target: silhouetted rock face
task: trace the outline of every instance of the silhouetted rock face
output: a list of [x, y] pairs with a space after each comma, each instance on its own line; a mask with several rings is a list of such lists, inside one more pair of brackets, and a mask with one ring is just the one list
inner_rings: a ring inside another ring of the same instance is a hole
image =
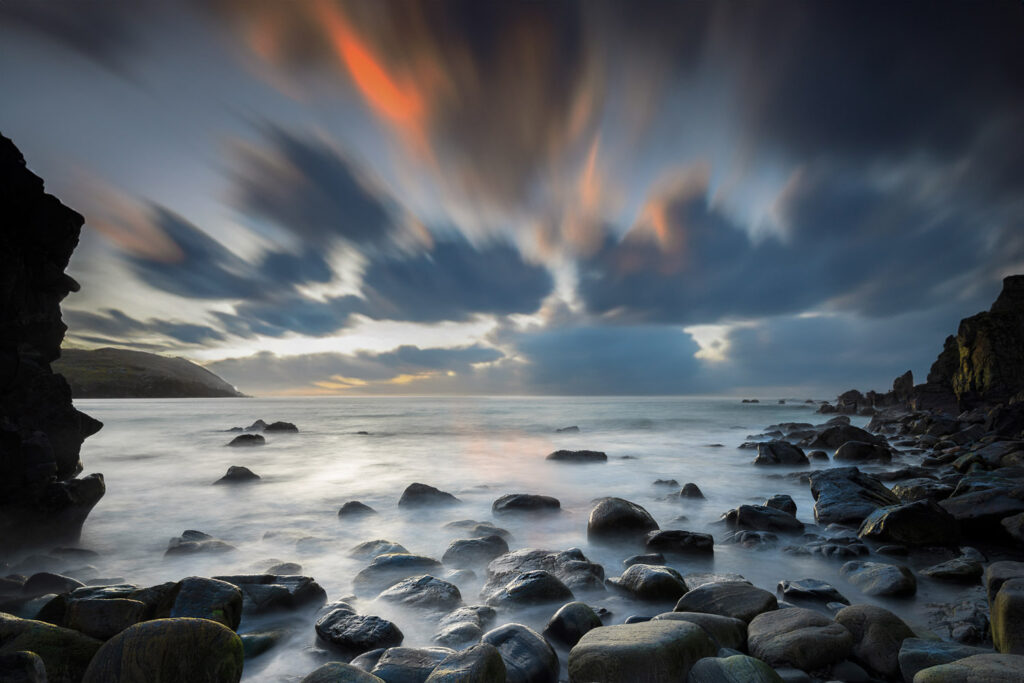
[[961, 407], [968, 408], [979, 405], [1005, 402], [1024, 389], [1024, 274], [1005, 278], [1002, 292], [988, 312], [983, 312], [961, 321], [956, 340], [958, 351], [958, 367], [952, 377], [952, 387], [960, 401]]
[[83, 217], [43, 191], [43, 181], [28, 170], [20, 152], [10, 140], [0, 134], [0, 219], [5, 227], [0, 232], [0, 551], [31, 544], [76, 541], [86, 516], [105, 491], [102, 474], [75, 479], [82, 469], [79, 453], [82, 441], [100, 429], [101, 423], [73, 408], [68, 383], [49, 366], [58, 356], [66, 327], [61, 320], [60, 301], [80, 286], [64, 272], [78, 240]]

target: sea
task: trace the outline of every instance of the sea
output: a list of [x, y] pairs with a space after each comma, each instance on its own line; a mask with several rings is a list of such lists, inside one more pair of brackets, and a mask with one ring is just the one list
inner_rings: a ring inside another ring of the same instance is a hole
[[[683, 529], [714, 534], [714, 559], [670, 559], [668, 564], [682, 572], [736, 573], [773, 593], [781, 579], [817, 578], [834, 584], [850, 601], [884, 605], [924, 629], [927, 603], [956, 601], [966, 589], [921, 579], [916, 599], [902, 600], [867, 597], [838, 575], [843, 561], [781, 551], [793, 538], [761, 551], [721, 542], [727, 531], [719, 517], [741, 504], [759, 504], [772, 494], [788, 494], [797, 502], [797, 516], [814, 532], [813, 501], [807, 484], [786, 475], [801, 468], [753, 466], [754, 451], [737, 447], [773, 423], [825, 421], [803, 398], [745, 403], [738, 398], [652, 397], [321, 397], [297, 398], [137, 400], [77, 400], [75, 406], [105, 423], [103, 429], [85, 442], [81, 453], [86, 473], [103, 472], [108, 491], [86, 521], [79, 546], [99, 552], [88, 571], [95, 576], [149, 585], [188, 577], [261, 572], [274, 562], [296, 562], [336, 600], [352, 595], [352, 577], [368, 563], [348, 556], [353, 545], [380, 538], [402, 544], [411, 552], [440, 559], [450, 542], [462, 536], [446, 523], [468, 519], [490, 522], [510, 531], [510, 548], [580, 549], [612, 577], [622, 573], [624, 558], [641, 550], [590, 545], [586, 532], [588, 516], [596, 498], [622, 496], [646, 508], [664, 529]], [[246, 662], [245, 680], [296, 681], [331, 656], [317, 644], [311, 614], [289, 619], [278, 615], [243, 620], [239, 633], [283, 629], [279, 645]], [[437, 619], [381, 600], [357, 600], [358, 612], [388, 617], [403, 629], [406, 647], [430, 646]], [[562, 513], [540, 517], [493, 516], [492, 501], [509, 492], [551, 495], [560, 500]], [[170, 539], [187, 530], [201, 530], [238, 548], [230, 553], [164, 557]], [[610, 623], [671, 610], [672, 606], [642, 604], [611, 591], [576, 596], [612, 612]], [[396, 505], [404, 489], [415, 481], [453, 493], [462, 502], [454, 507], [410, 510]], [[245, 427], [257, 420], [294, 422], [299, 433], [267, 433], [263, 447], [228, 447], [235, 427]], [[609, 455], [606, 463], [582, 464], [546, 461], [547, 454], [560, 449], [600, 450]], [[495, 625], [516, 621], [540, 630], [558, 605], [500, 614]], [[213, 485], [232, 464], [248, 467], [262, 478], [254, 483], [229, 486]], [[458, 579], [465, 603], [477, 603], [486, 572], [481, 567], [476, 577]], [[697, 483], [706, 499], [679, 498], [678, 488], [654, 485], [658, 478]], [[340, 505], [358, 499], [380, 514], [357, 519], [337, 517]], [[559, 652], [564, 671], [566, 652]]]

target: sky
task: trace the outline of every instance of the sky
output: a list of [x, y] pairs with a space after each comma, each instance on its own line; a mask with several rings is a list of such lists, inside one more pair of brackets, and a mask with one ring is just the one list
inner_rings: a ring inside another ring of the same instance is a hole
[[69, 270], [83, 287], [63, 305], [68, 347], [115, 346], [189, 358], [252, 395], [473, 394], [530, 395], [736, 395], [828, 398], [849, 387], [884, 390], [908, 368], [919, 382], [960, 319], [989, 307], [1006, 275], [1024, 272], [1024, 5], [1018, 0], [975, 2], [547, 2], [271, 0], [5, 0], [0, 3], [0, 132], [14, 140], [49, 190], [86, 217], [86, 226]]

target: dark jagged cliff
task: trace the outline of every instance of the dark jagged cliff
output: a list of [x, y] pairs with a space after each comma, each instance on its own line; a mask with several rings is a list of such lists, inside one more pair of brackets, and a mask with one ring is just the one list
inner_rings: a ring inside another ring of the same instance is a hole
[[54, 369], [64, 375], [71, 387], [73, 396], [77, 398], [211, 398], [243, 396], [234, 387], [204, 368], [182, 358], [162, 356], [143, 352], [111, 348], [92, 350], [64, 349], [60, 359], [54, 363]]
[[2, 552], [37, 543], [64, 543], [77, 541], [86, 516], [106, 491], [100, 473], [77, 479], [83, 468], [79, 456], [82, 440], [101, 429], [101, 423], [73, 408], [69, 384], [49, 366], [58, 356], [66, 327], [61, 320], [60, 303], [69, 292], [76, 291], [80, 286], [64, 272], [78, 240], [84, 218], [44, 191], [42, 180], [27, 169], [23, 157], [12, 141], [0, 135], [0, 280], [0, 548]]
[[913, 378], [909, 371], [895, 380], [892, 390], [887, 393], [848, 391], [841, 395], [834, 406], [823, 407], [822, 412], [869, 412], [875, 408], [902, 407], [953, 414], [978, 408], [988, 410], [1002, 405], [1014, 414], [1024, 412], [1024, 275], [1013, 275], [1004, 279], [1002, 291], [989, 310], [961, 320], [957, 333], [946, 338], [942, 350], [931, 367], [925, 383], [913, 386]]

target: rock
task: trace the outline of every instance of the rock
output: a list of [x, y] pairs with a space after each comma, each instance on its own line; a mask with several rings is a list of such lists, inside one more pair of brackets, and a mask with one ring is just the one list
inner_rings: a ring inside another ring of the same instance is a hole
[[317, 668], [302, 679], [300, 683], [386, 683], [381, 679], [352, 665], [339, 662], [329, 662]]
[[807, 446], [812, 449], [837, 449], [847, 442], [854, 441], [869, 443], [884, 443], [884, 439], [857, 427], [847, 424], [835, 424], [824, 429], [813, 438]]
[[847, 658], [852, 651], [854, 640], [850, 632], [842, 625], [814, 610], [796, 607], [762, 613], [751, 620], [748, 627], [748, 646], [751, 654], [774, 667], [788, 666], [804, 670], [814, 670], [835, 664]]
[[491, 561], [487, 568], [488, 579], [483, 589], [483, 593], [490, 593], [500, 589], [511, 580], [522, 573], [537, 569], [542, 569], [550, 572], [572, 590], [604, 590], [605, 574], [602, 566], [589, 561], [578, 548], [560, 551], [525, 548], [505, 554]]
[[425, 683], [505, 683], [507, 675], [505, 665], [499, 650], [491, 644], [483, 643], [450, 655], [437, 665], [427, 679]]
[[664, 555], [660, 553], [649, 553], [647, 554], [643, 554], [631, 556], [623, 560], [623, 566], [627, 568], [635, 564], [662, 565], [667, 564]]
[[232, 439], [227, 445], [233, 447], [243, 447], [260, 446], [265, 445], [266, 441], [262, 435], [258, 434], [240, 434]]
[[588, 539], [592, 542], [610, 542], [640, 539], [648, 532], [659, 528], [657, 523], [645, 509], [636, 504], [621, 498], [610, 497], [601, 499], [591, 511], [588, 522]]
[[363, 653], [353, 658], [349, 664], [363, 671], [367, 672], [371, 672], [388, 648], [381, 647]]
[[757, 465], [806, 465], [810, 462], [801, 448], [786, 441], [775, 440], [759, 443], [757, 447], [757, 455], [753, 463]]
[[148, 610], [147, 605], [137, 600], [116, 598], [112, 599], [79, 599], [69, 601], [64, 621], [67, 627], [101, 640], [106, 640], [127, 628], [144, 620]]
[[190, 577], [180, 581], [180, 587], [170, 612], [170, 617], [189, 617], [207, 619], [217, 622], [233, 630], [238, 628], [242, 614], [243, 598], [241, 590], [234, 585], [221, 580], [199, 577]]
[[359, 501], [348, 501], [339, 508], [338, 517], [359, 517], [376, 514], [378, 512], [371, 507]]
[[938, 640], [931, 640], [909, 637], [903, 640], [898, 655], [898, 664], [904, 683], [912, 683], [916, 674], [923, 669], [948, 663], [978, 654], [987, 654], [991, 651], [953, 642]]
[[474, 567], [486, 564], [495, 558], [509, 552], [509, 546], [501, 536], [493, 535], [482, 538], [454, 540], [447, 548], [442, 558], [444, 564], [455, 567]]
[[546, 460], [575, 463], [586, 463], [607, 462], [607, 455], [603, 452], [587, 450], [579, 450], [575, 451], [569, 450], [559, 450], [546, 455]]
[[83, 217], [44, 191], [43, 181], [28, 170], [23, 157], [12, 141], [0, 134], [0, 212], [5, 226], [0, 241], [0, 441], [3, 453], [0, 463], [0, 555], [4, 556], [45, 539], [51, 543], [76, 543], [86, 516], [106, 491], [102, 474], [77, 479], [83, 468], [80, 455], [82, 441], [102, 428], [102, 423], [74, 409], [69, 383], [50, 367], [60, 356], [66, 327], [61, 318], [60, 302], [80, 285], [64, 272], [79, 239]]
[[560, 510], [560, 501], [554, 497], [534, 494], [507, 494], [494, 501], [492, 505], [492, 513], [497, 514], [524, 512], [532, 513], [543, 512], [555, 512]]
[[441, 564], [435, 559], [416, 555], [395, 553], [391, 554], [379, 555], [373, 559], [370, 565], [357, 573], [353, 580], [353, 586], [357, 594], [366, 595], [375, 594], [411, 576], [418, 576], [425, 573], [441, 569]]
[[608, 583], [629, 593], [639, 600], [652, 601], [675, 601], [687, 592], [687, 587], [681, 575], [676, 570], [666, 566], [657, 566], [641, 564], [635, 564], [630, 567], [619, 577], [608, 578]]
[[741, 581], [727, 581], [706, 584], [691, 588], [676, 604], [674, 612], [697, 612], [715, 614], [736, 618], [748, 623], [756, 616], [764, 612], [777, 609], [778, 605], [775, 596], [768, 592]]
[[547, 604], [555, 602], [562, 602], [573, 599], [572, 591], [556, 577], [552, 574], [544, 570], [533, 570], [519, 575], [498, 591], [492, 594], [487, 603], [493, 606], [523, 606]]
[[81, 582], [69, 577], [48, 572], [39, 572], [29, 577], [22, 586], [21, 594], [25, 597], [35, 597], [48, 594], [59, 594], [68, 593], [85, 585]]
[[767, 664], [758, 659], [740, 654], [722, 658], [712, 657], [700, 659], [691, 669], [687, 679], [688, 683], [782, 683], [783, 679]]
[[776, 509], [789, 514], [795, 516], [797, 511], [797, 507], [791, 496], [783, 494], [776, 494], [765, 501], [764, 506], [770, 508]]
[[797, 533], [804, 531], [804, 525], [793, 515], [774, 508], [764, 506], [742, 505], [738, 508], [727, 512], [722, 517], [730, 527], [735, 528], [762, 531]]
[[484, 631], [494, 619], [496, 615], [494, 608], [484, 605], [474, 605], [456, 609], [443, 617], [439, 623], [439, 631], [434, 637], [434, 642], [447, 646], [457, 648], [479, 641]]
[[932, 479], [922, 478], [913, 478], [893, 485], [892, 491], [902, 502], [906, 503], [923, 500], [941, 501], [953, 493], [954, 487]]
[[683, 498], [698, 499], [705, 499], [704, 495], [698, 486], [692, 482], [688, 482], [680, 489], [679, 496]]
[[708, 555], [713, 554], [714, 539], [710, 534], [706, 534], [681, 530], [660, 530], [648, 532], [645, 538], [645, 547], [649, 550], [671, 554], [690, 555]]
[[593, 629], [602, 626], [601, 620], [591, 607], [582, 602], [577, 601], [568, 603], [559, 608], [546, 624], [543, 634], [549, 641], [553, 641], [569, 647], [574, 646], [584, 634]]
[[482, 642], [497, 648], [505, 665], [507, 683], [554, 683], [558, 681], [559, 667], [558, 656], [541, 635], [521, 624], [509, 623], [488, 632], [482, 637]]
[[258, 575], [234, 575], [213, 577], [240, 588], [243, 599], [243, 614], [263, 614], [278, 611], [306, 608], [319, 608], [326, 602], [327, 596], [326, 592], [313, 578], [297, 575], [256, 574]]
[[165, 556], [186, 555], [201, 553], [212, 553], [210, 554], [233, 552], [237, 550], [234, 546], [202, 532], [187, 529], [180, 537], [170, 539]]
[[813, 603], [824, 604], [832, 602], [850, 605], [849, 600], [830, 584], [816, 579], [807, 578], [799, 580], [783, 580], [778, 583], [777, 593], [779, 597], [789, 602], [798, 603]]
[[723, 538], [723, 543], [740, 545], [745, 548], [760, 550], [766, 549], [779, 543], [779, 537], [774, 533], [762, 531], [744, 530], [734, 530], [728, 532]]
[[990, 535], [1001, 535], [1003, 531], [1000, 523], [1003, 518], [1024, 512], [1024, 485], [1017, 485], [987, 489], [961, 495], [955, 494], [951, 497], [941, 501], [939, 505], [960, 522], [963, 530]]
[[295, 424], [283, 421], [275, 421], [275, 422], [268, 424], [264, 427], [264, 431], [271, 432], [291, 432], [296, 433], [299, 431]]
[[437, 610], [451, 610], [461, 605], [462, 601], [461, 593], [455, 585], [428, 575], [423, 575], [403, 579], [380, 594], [380, 599], [410, 607]]
[[829, 456], [825, 451], [821, 450], [814, 450], [807, 453], [809, 460], [825, 461], [829, 461]]
[[568, 666], [570, 683], [654, 683], [685, 680], [694, 664], [702, 658], [713, 656], [717, 649], [701, 627], [687, 622], [665, 620], [596, 628], [588, 632], [570, 652]]
[[44, 662], [36, 653], [25, 651], [0, 655], [0, 679], [8, 683], [47, 683], [47, 676]]
[[440, 663], [455, 652], [449, 648], [439, 647], [422, 648], [390, 647], [382, 654], [370, 673], [389, 683], [423, 683]]
[[245, 660], [250, 660], [274, 648], [287, 637], [288, 632], [282, 629], [270, 629], [272, 630], [256, 631], [239, 635], [243, 644], [244, 656]]
[[131, 683], [135, 681], [187, 681], [199, 683], [222, 683], [240, 681], [243, 664], [243, 645], [238, 635], [223, 625], [205, 619], [173, 618], [148, 621], [133, 625], [112, 638], [101, 647], [89, 665], [82, 683]]
[[911, 546], [949, 546], [958, 545], [960, 541], [959, 525], [957, 520], [932, 500], [921, 500], [913, 502], [879, 508], [866, 517], [859, 528], [858, 537], [882, 543], [893, 543]]
[[989, 604], [993, 603], [999, 590], [1006, 581], [1018, 578], [1024, 578], [1024, 562], [1011, 561], [1003, 560], [1004, 561], [993, 562], [986, 568], [984, 580], [986, 590], [986, 594]]
[[836, 615], [835, 620], [846, 628], [853, 636], [853, 654], [855, 659], [870, 671], [887, 679], [894, 679], [900, 676], [899, 654], [904, 639], [916, 637], [914, 632], [897, 616], [888, 610], [874, 605], [859, 604], [842, 609]]
[[889, 463], [892, 459], [892, 453], [887, 446], [876, 443], [857, 441], [846, 441], [836, 451], [833, 458], [836, 462], [859, 463]]
[[506, 530], [486, 522], [479, 522], [472, 520], [459, 520], [443, 525], [447, 529], [465, 529], [469, 537], [476, 538], [493, 535], [497, 535], [507, 539], [512, 535]]
[[1019, 683], [1024, 666], [1024, 656], [1001, 654], [981, 654], [972, 656], [949, 663], [923, 669], [914, 676], [913, 683]]
[[216, 485], [225, 484], [234, 484], [255, 481], [262, 478], [244, 466], [230, 466], [224, 476], [213, 483]]
[[404, 638], [402, 631], [393, 623], [376, 616], [355, 615], [350, 609], [340, 607], [329, 612], [320, 618], [315, 625], [316, 634], [325, 642], [349, 654], [357, 654], [383, 647], [392, 647], [400, 645]]
[[746, 649], [747, 637], [747, 624], [741, 620], [735, 618], [714, 614], [691, 612], [666, 612], [653, 617], [652, 621], [682, 621], [695, 624], [701, 627], [714, 642], [717, 648]]
[[899, 499], [875, 477], [862, 473], [854, 466], [828, 469], [813, 473], [810, 478], [811, 493], [815, 500], [814, 511], [816, 521], [820, 524], [859, 524], [870, 514], [880, 507], [890, 506], [899, 504]]
[[398, 503], [399, 507], [413, 507], [446, 506], [462, 502], [451, 494], [440, 490], [431, 486], [419, 483], [412, 483], [405, 489]]
[[22, 619], [0, 612], [0, 656], [11, 655], [24, 651], [32, 652], [40, 657], [44, 662], [48, 679], [52, 683], [77, 683], [81, 681], [90, 661], [103, 643], [98, 640], [73, 630], [38, 621]]
[[872, 562], [851, 561], [844, 564], [840, 570], [840, 575], [844, 577], [854, 585], [866, 595], [896, 597], [913, 595], [916, 591], [917, 585], [916, 579], [910, 569], [904, 566]]
[[658, 479], [653, 482], [653, 486], [663, 486], [667, 487], [678, 488], [679, 484], [677, 480], [673, 479]]
[[349, 556], [358, 559], [372, 559], [381, 555], [394, 554], [409, 554], [407, 549], [400, 544], [382, 539], [371, 540], [359, 544], [350, 549]]
[[984, 573], [984, 569], [980, 561], [971, 557], [959, 557], [921, 570], [920, 573], [938, 580], [960, 583], [978, 583]]
[[555, 433], [576, 433], [580, 432], [580, 428], [574, 425], [562, 428], [557, 428]]
[[991, 629], [993, 642], [996, 650], [1001, 653], [1008, 654], [1024, 655], [1024, 578], [1014, 578], [1004, 582], [999, 589], [991, 606]]

